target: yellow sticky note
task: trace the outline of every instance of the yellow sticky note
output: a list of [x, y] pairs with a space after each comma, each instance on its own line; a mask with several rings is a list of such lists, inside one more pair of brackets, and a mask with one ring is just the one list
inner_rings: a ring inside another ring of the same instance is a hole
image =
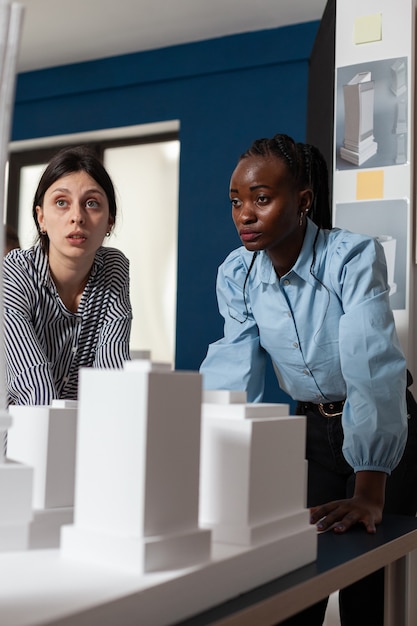
[[382, 40], [382, 14], [374, 14], [372, 15], [357, 17], [354, 23], [354, 44], [360, 44], [369, 43]]
[[357, 172], [356, 195], [356, 200], [381, 199], [384, 195], [384, 170], [370, 170], [370, 171]]

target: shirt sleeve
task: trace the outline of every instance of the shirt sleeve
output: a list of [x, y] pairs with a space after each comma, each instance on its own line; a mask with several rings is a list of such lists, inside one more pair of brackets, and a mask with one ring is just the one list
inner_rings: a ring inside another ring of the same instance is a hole
[[23, 266], [15, 264], [13, 260], [8, 259], [4, 265], [4, 326], [6, 369], [6, 380], [8, 400], [8, 404], [25, 405], [49, 405], [53, 399], [58, 398], [53, 377], [51, 367], [39, 341], [32, 322], [32, 309], [36, 305], [33, 296], [33, 284], [28, 274]]
[[376, 470], [390, 473], [398, 463], [404, 450], [407, 434], [406, 390], [406, 365], [396, 332], [394, 318], [389, 301], [389, 289], [387, 282], [385, 257], [382, 246], [373, 239], [359, 239], [353, 248], [342, 245], [337, 249], [333, 265], [338, 268], [335, 280], [342, 299], [344, 313], [340, 320], [339, 342], [342, 373], [346, 383], [347, 397], [343, 414], [344, 442], [343, 451], [348, 462], [356, 470]]
[[113, 262], [108, 269], [111, 282], [112, 297], [107, 310], [104, 323], [100, 329], [95, 358], [93, 366], [97, 368], [122, 368], [124, 362], [130, 360], [130, 338], [132, 314], [129, 285], [129, 263], [126, 257], [120, 255], [117, 262]]
[[248, 268], [238, 250], [237, 250], [231, 253], [219, 269], [217, 279], [217, 297], [219, 310], [224, 320], [224, 337], [209, 346], [207, 354], [200, 368], [203, 378], [203, 388], [208, 389], [218, 389], [246, 391], [248, 402], [260, 402], [263, 396], [266, 360], [266, 353], [260, 345], [258, 328], [253, 318], [248, 293], [248, 283], [246, 287], [246, 297], [243, 296], [243, 288]]

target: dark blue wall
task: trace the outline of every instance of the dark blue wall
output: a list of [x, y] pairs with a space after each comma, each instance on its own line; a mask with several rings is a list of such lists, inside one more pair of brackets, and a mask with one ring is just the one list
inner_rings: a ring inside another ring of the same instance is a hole
[[[222, 321], [218, 314], [214, 290], [217, 267], [229, 251], [240, 243], [232, 225], [228, 196], [228, 180], [238, 157], [255, 138], [285, 132], [302, 141], [305, 137], [307, 97], [308, 61], [318, 26], [318, 21], [287, 27], [234, 36], [21, 74], [18, 76], [12, 135], [13, 141], [176, 119], [180, 120], [181, 159], [180, 166], [178, 288], [176, 363], [178, 369], [197, 370], [209, 343], [222, 335]], [[269, 371], [266, 400], [283, 400]], [[150, 189], [150, 194], [160, 193], [161, 203], [164, 198], [163, 190]]]

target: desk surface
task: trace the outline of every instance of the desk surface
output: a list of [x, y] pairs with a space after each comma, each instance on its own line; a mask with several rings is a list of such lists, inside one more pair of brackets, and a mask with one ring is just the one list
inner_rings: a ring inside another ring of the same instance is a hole
[[[355, 527], [345, 534], [338, 535], [330, 531], [318, 536], [318, 556], [317, 561], [268, 583], [192, 618], [181, 622], [181, 626], [260, 626], [277, 623], [343, 587], [398, 559], [417, 548], [417, 518], [391, 515], [385, 516], [375, 535], [371, 535], [365, 532], [363, 526]], [[297, 612], [292, 608], [297, 606]]]
[[[215, 559], [204, 567], [175, 572], [149, 574], [142, 580], [134, 575], [62, 559], [58, 550], [43, 550], [0, 554], [0, 624], [10, 626], [112, 626], [119, 624], [126, 626], [167, 626], [179, 621], [184, 626], [269, 626], [310, 605], [340, 588], [402, 557], [417, 547], [417, 518], [386, 517], [375, 535], [369, 535], [359, 526], [343, 536], [329, 532], [319, 536], [317, 561], [223, 603], [221, 598], [231, 597], [222, 593], [226, 580], [232, 579], [234, 585], [241, 576], [252, 583], [245, 586], [236, 585], [236, 589], [252, 589], [255, 570], [267, 566], [271, 572], [278, 571], [282, 552], [279, 545], [266, 544], [253, 551], [234, 554], [236, 548], [224, 546], [230, 553], [230, 558]], [[203, 603], [202, 598], [209, 594], [221, 600]], [[216, 604], [216, 608], [201, 612], [203, 608]]]

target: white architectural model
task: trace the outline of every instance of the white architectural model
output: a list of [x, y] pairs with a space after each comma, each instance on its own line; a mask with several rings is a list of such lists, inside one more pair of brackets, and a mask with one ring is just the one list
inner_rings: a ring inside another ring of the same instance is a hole
[[[29, 535], [29, 525], [32, 518], [32, 489], [33, 471], [30, 467], [4, 459], [2, 445], [0, 457], [0, 551], [24, 550], [28, 547]], [[0, 425], [1, 443], [3, 443], [3, 435], [11, 423], [11, 419], [4, 415], [0, 416]]]
[[[305, 422], [303, 417], [288, 417], [288, 405], [247, 405], [245, 393], [211, 392], [212, 403], [203, 405], [201, 480], [200, 473], [201, 376], [194, 372], [173, 372], [167, 367], [153, 365], [149, 360], [138, 360], [126, 364], [124, 370], [85, 370], [81, 371], [74, 525], [62, 528], [61, 553], [68, 558], [106, 564], [141, 573], [167, 569], [176, 569], [208, 561], [211, 556], [211, 528], [216, 542], [253, 546], [282, 540], [283, 569], [276, 565], [277, 576], [316, 559], [316, 528], [310, 525], [305, 504], [306, 479], [305, 444]], [[285, 550], [286, 535], [291, 536], [291, 550]]]
[[127, 363], [124, 370], [82, 370], [80, 378], [80, 404], [77, 446], [76, 485], [74, 525], [62, 528], [61, 552], [65, 557], [102, 563], [143, 573], [159, 569], [179, 568], [206, 561], [210, 558], [211, 532], [198, 527], [201, 390], [201, 376], [194, 372], [171, 372], [169, 368], [152, 366], [150, 360], [138, 360]]
[[29, 548], [43, 548], [60, 547], [60, 526], [73, 522], [76, 435], [77, 423], [77, 402], [65, 400], [54, 400], [51, 406], [10, 406], [10, 412], [13, 422], [8, 434], [8, 458], [27, 464], [34, 469], [33, 508], [33, 520], [30, 527]]
[[309, 524], [309, 513], [306, 507], [307, 475], [307, 463], [305, 459], [305, 416], [290, 416], [288, 404], [246, 404], [246, 394], [238, 392], [205, 391], [202, 415], [202, 433], [200, 499], [200, 523], [212, 529], [214, 541], [252, 546], [297, 534], [299, 553], [291, 555], [294, 560], [304, 559], [303, 564], [316, 559], [316, 529]]
[[360, 72], [353, 77], [349, 83], [343, 86], [344, 98], [344, 110], [345, 108], [344, 121], [345, 126], [343, 147], [339, 150], [341, 158], [355, 165], [361, 165], [371, 157], [376, 154], [378, 146], [374, 139], [373, 131], [374, 121], [374, 83], [371, 79], [371, 72]]
[[[75, 475], [69, 459], [61, 457], [64, 432], [69, 443], [74, 435], [74, 425], [77, 421], [74, 524], [61, 527], [61, 550], [34, 550], [27, 556], [33, 568], [24, 566], [25, 584], [19, 586], [28, 608], [13, 607], [30, 624], [29, 613], [39, 622], [39, 612], [50, 620], [101, 608], [99, 604], [133, 595], [135, 610], [146, 623], [167, 626], [312, 562], [316, 558], [317, 532], [305, 508], [306, 466], [304, 458], [305, 418], [288, 416], [288, 405], [246, 404], [246, 394], [224, 391], [207, 393], [202, 409], [201, 376], [195, 372], [171, 372], [169, 367], [153, 364], [147, 359], [127, 363], [124, 370], [81, 370], [77, 420], [74, 406], [59, 403], [51, 407], [12, 407], [17, 430], [10, 429], [13, 450], [21, 428], [26, 440], [34, 439], [39, 452], [30, 451], [35, 469], [34, 503], [39, 507], [57, 506], [58, 511], [72, 492], [69, 476]], [[14, 494], [23, 492], [22, 486], [8, 480]], [[32, 492], [28, 487], [26, 515], [30, 515]], [[8, 535], [9, 549], [21, 550], [23, 546], [12, 545]], [[52, 587], [59, 602], [50, 598]]]

